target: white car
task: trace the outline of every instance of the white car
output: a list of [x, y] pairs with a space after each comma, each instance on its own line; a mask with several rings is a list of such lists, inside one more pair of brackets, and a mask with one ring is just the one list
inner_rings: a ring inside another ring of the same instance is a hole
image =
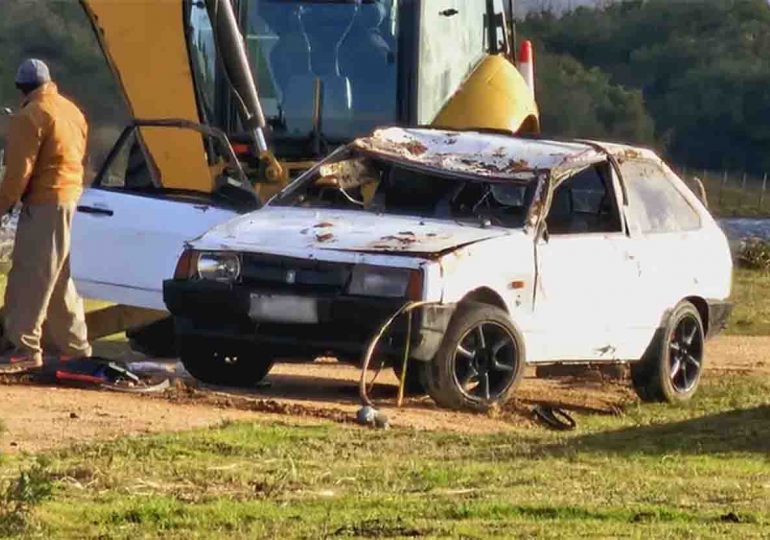
[[422, 387], [442, 406], [483, 410], [509, 397], [527, 364], [630, 362], [634, 386], [642, 398], [675, 402], [690, 398], [698, 386], [703, 366], [705, 339], [723, 328], [729, 315], [732, 263], [727, 240], [709, 212], [679, 178], [650, 150], [586, 141], [564, 142], [473, 132], [388, 128], [343, 147], [292, 183], [263, 208], [220, 225], [190, 243], [179, 261], [175, 278], [164, 283], [165, 304], [175, 316], [181, 341], [181, 361], [196, 378], [215, 383], [251, 385], [265, 377], [276, 358], [330, 354], [359, 363], [371, 338], [392, 315], [413, 305], [412, 316], [399, 316], [381, 343], [380, 351], [398, 371], [409, 335], [408, 383], [413, 390]]

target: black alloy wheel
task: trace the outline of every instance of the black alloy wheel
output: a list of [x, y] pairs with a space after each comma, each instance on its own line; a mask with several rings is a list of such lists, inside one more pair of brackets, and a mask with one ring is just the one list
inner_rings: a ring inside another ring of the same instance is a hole
[[429, 394], [441, 406], [454, 409], [465, 409], [484, 411], [505, 401], [522, 377], [525, 357], [522, 337], [511, 321], [507, 312], [495, 306], [467, 301], [458, 307], [448, 327], [439, 350], [431, 363], [425, 377]]
[[481, 322], [466, 332], [456, 347], [453, 362], [455, 381], [465, 396], [471, 399], [481, 399], [488, 402], [495, 402], [505, 393], [512, 383], [517, 370], [516, 365], [518, 361], [516, 340], [509, 330], [496, 322]]
[[698, 388], [703, 372], [705, 341], [705, 331], [700, 313], [692, 303], [683, 300], [672, 312], [665, 327], [659, 331], [642, 359], [631, 364], [631, 377], [634, 389], [643, 401], [665, 401], [671, 403], [678, 403], [690, 400]]
[[677, 392], [684, 393], [691, 391], [698, 382], [701, 375], [704, 346], [703, 336], [700, 327], [700, 321], [695, 317], [689, 314], [679, 320], [669, 345], [669, 372], [672, 386]]

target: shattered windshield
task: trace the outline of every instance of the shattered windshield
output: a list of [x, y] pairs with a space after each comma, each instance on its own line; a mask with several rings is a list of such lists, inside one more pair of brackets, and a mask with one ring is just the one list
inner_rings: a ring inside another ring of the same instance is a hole
[[[248, 50], [263, 107], [276, 137], [308, 139], [314, 129], [314, 106], [318, 100], [321, 135], [326, 141], [343, 142], [368, 132], [378, 125], [395, 123], [396, 117], [397, 65], [397, 0], [317, 0], [313, 1], [263, 0], [247, 0], [241, 4], [246, 15], [245, 30]], [[315, 89], [318, 84], [321, 92], [317, 100]]]
[[392, 161], [380, 160], [347, 150], [336, 159], [329, 160], [299, 179], [271, 202], [271, 206], [286, 206], [343, 210], [356, 210], [389, 215], [403, 215], [465, 222], [482, 225], [494, 225], [519, 229], [524, 226], [529, 208], [534, 195], [536, 182], [504, 182], [486, 179], [445, 175], [435, 172], [404, 167]]

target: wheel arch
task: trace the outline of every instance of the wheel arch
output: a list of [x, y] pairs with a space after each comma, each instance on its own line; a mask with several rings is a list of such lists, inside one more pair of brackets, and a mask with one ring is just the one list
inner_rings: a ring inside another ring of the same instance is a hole
[[709, 315], [709, 309], [708, 304], [705, 299], [698, 296], [690, 296], [683, 299], [688, 302], [694, 305], [698, 312], [700, 316], [703, 327], [704, 335], [708, 335], [709, 330], [710, 326]]
[[480, 287], [464, 295], [458, 304], [461, 305], [471, 302], [491, 305], [499, 308], [510, 314], [508, 307], [502, 297], [494, 290], [488, 287]]

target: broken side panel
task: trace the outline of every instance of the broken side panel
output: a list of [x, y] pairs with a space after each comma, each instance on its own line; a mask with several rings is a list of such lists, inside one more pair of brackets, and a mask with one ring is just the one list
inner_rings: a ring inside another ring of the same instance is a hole
[[[135, 119], [158, 119], [173, 118], [201, 122], [196, 97], [195, 82], [191, 68], [185, 24], [185, 8], [183, 0], [117, 2], [113, 0], [80, 0], [90, 18], [101, 46], [126, 98]], [[156, 165], [164, 187], [209, 192], [213, 189], [213, 182], [202, 140], [199, 134], [188, 130], [167, 130], [163, 133], [143, 131], [143, 140]]]

